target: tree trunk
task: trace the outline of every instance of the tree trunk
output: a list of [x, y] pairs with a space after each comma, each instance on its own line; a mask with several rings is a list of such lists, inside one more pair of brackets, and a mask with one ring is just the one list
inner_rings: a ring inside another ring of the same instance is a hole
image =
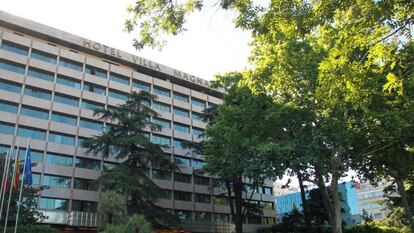
[[332, 176], [331, 185], [332, 204], [333, 214], [333, 223], [331, 223], [331, 232], [334, 233], [342, 233], [342, 224], [341, 211], [341, 207], [340, 202], [341, 204], [340, 194], [338, 190], [338, 177], [335, 175]]
[[412, 233], [414, 233], [414, 223], [413, 214], [410, 207], [407, 199], [407, 195], [405, 190], [405, 186], [403, 180], [397, 177], [394, 177], [395, 181], [396, 181], [398, 190], [400, 194], [402, 203], [403, 205], [407, 220], [408, 220], [410, 226], [411, 232]]
[[242, 204], [242, 196], [243, 184], [241, 180], [239, 181], [237, 181], [233, 182], [233, 188], [235, 196], [235, 227], [236, 233], [242, 233], [243, 231], [243, 223]]
[[[329, 221], [329, 223], [331, 227], [331, 232], [334, 233], [342, 233], [341, 222], [341, 209], [339, 205], [339, 203], [337, 203], [337, 208], [334, 207], [335, 203], [331, 199], [323, 178], [323, 177], [319, 169], [315, 168], [316, 172], [316, 179], [318, 187], [321, 193], [322, 197], [323, 204], [328, 215]], [[337, 214], [338, 208], [339, 210], [339, 215]], [[338, 196], [339, 197], [339, 193], [336, 191], [336, 192]], [[339, 226], [338, 223], [338, 218], [339, 216]], [[335, 189], [336, 190], [337, 190], [337, 184]], [[335, 200], [339, 200], [340, 199], [338, 198]], [[334, 193], [333, 190], [332, 193]]]
[[227, 189], [229, 205], [231, 214], [231, 219], [234, 223], [235, 221], [235, 212], [233, 203], [232, 198], [232, 190], [231, 185], [229, 181], [225, 181], [225, 184]]
[[303, 211], [305, 224], [306, 226], [306, 232], [310, 233], [311, 231], [312, 233], [312, 227], [310, 222], [310, 218], [308, 205], [306, 197], [305, 188], [304, 189], [303, 179], [302, 175], [299, 170], [295, 172], [297, 173], [300, 188], [300, 192], [301, 196]]

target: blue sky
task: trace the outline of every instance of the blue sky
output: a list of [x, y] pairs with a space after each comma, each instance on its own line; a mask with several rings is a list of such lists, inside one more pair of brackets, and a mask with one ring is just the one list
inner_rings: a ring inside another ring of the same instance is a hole
[[[250, 52], [248, 45], [250, 37], [250, 32], [235, 29], [232, 21], [233, 17], [232, 13], [219, 10], [215, 7], [209, 7], [205, 10], [192, 16], [188, 21], [187, 30], [183, 35], [168, 38], [168, 43], [162, 51], [149, 49], [137, 51], [132, 47], [132, 36], [123, 31], [123, 25], [127, 15], [126, 8], [130, 0], [75, 0], [67, 1], [45, 0], [3, 0], [1, 4], [1, 10], [35, 21], [117, 48], [186, 72], [208, 80], [213, 79], [214, 74], [243, 69], [248, 65], [247, 58]], [[205, 1], [211, 6], [213, 1]]]

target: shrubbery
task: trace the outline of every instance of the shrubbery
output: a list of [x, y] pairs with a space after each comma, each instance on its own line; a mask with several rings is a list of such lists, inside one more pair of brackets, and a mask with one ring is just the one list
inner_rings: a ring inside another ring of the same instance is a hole
[[[49, 225], [43, 224], [35, 224], [31, 225], [22, 225], [18, 227], [17, 232], [18, 233], [58, 233], [58, 230], [54, 228]], [[14, 227], [11, 227], [7, 229], [6, 233], [13, 233], [14, 231]], [[0, 232], [3, 232], [4, 227], [0, 227]]]

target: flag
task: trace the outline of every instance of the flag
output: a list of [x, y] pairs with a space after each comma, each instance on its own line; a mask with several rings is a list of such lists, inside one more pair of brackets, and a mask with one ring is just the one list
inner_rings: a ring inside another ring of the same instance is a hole
[[32, 165], [31, 158], [31, 153], [30, 146], [28, 146], [26, 153], [25, 165], [24, 171], [25, 169], [25, 173], [24, 176], [26, 184], [30, 186], [31, 184], [32, 186], [32, 174], [31, 169]]
[[17, 191], [18, 190], [19, 182], [19, 159], [20, 161], [19, 157], [20, 157], [18, 152], [17, 154], [17, 158], [15, 159], [15, 163], [14, 167], [15, 171], [14, 175], [12, 179], [12, 185], [13, 191]]

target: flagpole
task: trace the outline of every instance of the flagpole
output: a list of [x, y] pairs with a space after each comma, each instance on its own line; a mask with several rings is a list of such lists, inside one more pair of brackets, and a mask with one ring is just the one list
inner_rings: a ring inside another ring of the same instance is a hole
[[[8, 203], [6, 213], [5, 223], [4, 225], [4, 229], [3, 233], [6, 233], [7, 227], [7, 223], [9, 214], [10, 202], [11, 202], [12, 190], [13, 189], [12, 186], [13, 185], [11, 181], [9, 189], [10, 188], [8, 200]], [[14, 177], [16, 173], [16, 169], [17, 168], [19, 163], [17, 161], [17, 167], [15, 161], [15, 166], [13, 170], [13, 174], [12, 177]], [[18, 161], [19, 149], [19, 141], [17, 147], [15, 159], [17, 159]]]
[[15, 223], [14, 233], [18, 232], [17, 231], [17, 226], [19, 217], [19, 213], [21, 204], [21, 200], [23, 187], [25, 175], [26, 169], [26, 165], [27, 157], [29, 152], [30, 146], [30, 138], [28, 138], [27, 146], [26, 151], [26, 153], [23, 165], [23, 170], [21, 184], [20, 190], [19, 197], [17, 204], [16, 222]]
[[3, 189], [4, 185], [6, 172], [7, 164], [9, 158], [10, 150], [7, 150], [7, 152], [5, 158], [3, 171], [2, 180], [0, 191], [0, 201], [2, 198]]
[[0, 215], [0, 222], [1, 222], [3, 210], [3, 206], [5, 197], [6, 190], [8, 177], [9, 167], [9, 166], [12, 156], [14, 152], [14, 147], [12, 144], [10, 147], [9, 154], [7, 162], [7, 166], [5, 176], [4, 182], [4, 186], [2, 190], [2, 193], [0, 194], [1, 198]]

